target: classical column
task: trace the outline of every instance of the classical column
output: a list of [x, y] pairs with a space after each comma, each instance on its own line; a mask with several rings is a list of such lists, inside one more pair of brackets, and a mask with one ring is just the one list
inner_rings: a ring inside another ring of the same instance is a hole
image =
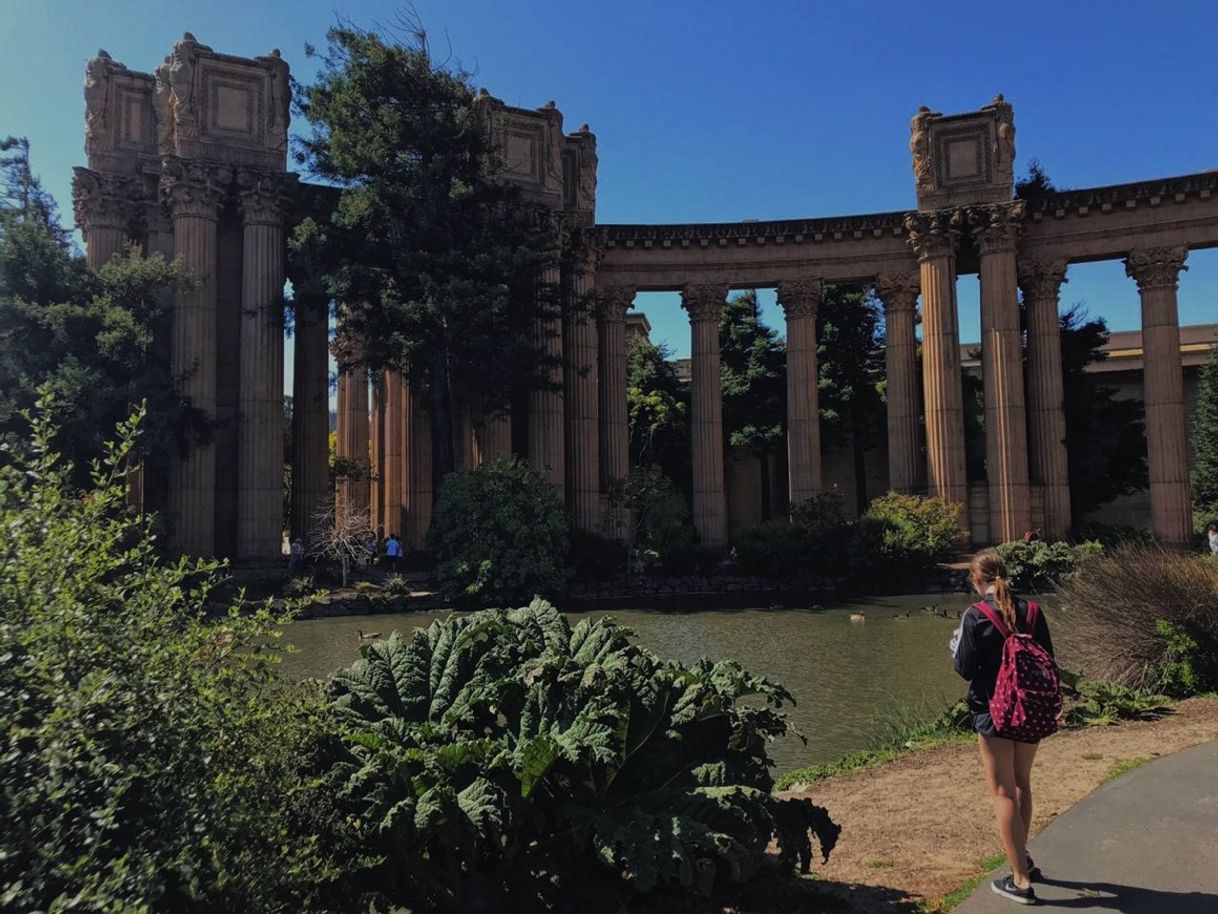
[[[216, 415], [217, 225], [220, 208], [232, 175], [227, 169], [167, 158], [162, 175], [162, 193], [173, 218], [174, 253], [194, 278], [191, 287], [177, 294], [173, 315], [170, 346], [172, 370], [181, 378], [182, 391], [209, 421]], [[170, 471], [168, 507], [174, 523], [174, 542], [185, 553], [209, 557], [215, 551], [215, 491], [216, 469], [214, 444], [194, 443], [187, 455], [174, 460]]]
[[433, 501], [433, 465], [430, 417], [420, 396], [403, 384], [403, 416], [406, 450], [407, 450], [401, 534], [406, 547], [413, 550], [424, 549], [431, 521]]
[[1018, 300], [1016, 246], [1023, 215], [1023, 203], [1019, 201], [1009, 204], [998, 204], [970, 209], [973, 233], [980, 255], [980, 297], [983, 374], [985, 398], [986, 463], [990, 514], [990, 537], [998, 543], [1019, 539], [1031, 526], [1030, 494], [1028, 478], [1027, 421], [1023, 382], [1022, 344]]
[[405, 447], [405, 401], [404, 397], [405, 381], [400, 372], [386, 371], [383, 376], [381, 391], [384, 415], [381, 442], [381, 460], [378, 470], [380, 481], [381, 503], [380, 517], [383, 535], [387, 537], [391, 533], [401, 534], [406, 470]]
[[547, 362], [542, 371], [547, 382], [545, 387], [534, 387], [528, 393], [528, 435], [529, 459], [535, 469], [563, 493], [565, 461], [564, 448], [564, 420], [562, 323], [558, 298], [559, 294], [560, 272], [558, 266], [543, 270], [541, 293], [543, 314], [534, 322], [534, 346]]
[[719, 284], [686, 285], [682, 290], [682, 306], [689, 314], [692, 332], [692, 396], [691, 423], [693, 478], [693, 505], [694, 523], [705, 545], [725, 544], [727, 537], [719, 323], [728, 288]]
[[284, 343], [282, 298], [284, 286], [283, 177], [278, 174], [246, 170], [238, 174], [243, 227], [242, 291], [238, 436], [237, 556], [242, 557], [276, 557], [282, 555], [283, 509], [283, 379]]
[[563, 322], [563, 348], [568, 363], [563, 377], [566, 412], [566, 470], [567, 500], [573, 522], [580, 529], [592, 531], [601, 529], [598, 376], [598, 350], [597, 327], [593, 317], [592, 286], [594, 260], [585, 250], [572, 263], [565, 287], [567, 294]]
[[920, 288], [918, 272], [902, 272], [877, 276], [876, 292], [884, 305], [886, 340], [885, 344], [889, 487], [896, 492], [913, 493], [919, 489], [923, 475], [920, 471], [919, 416], [917, 383], [916, 324], [916, 303]]
[[[597, 322], [600, 472], [602, 489], [608, 493], [614, 484], [625, 481], [630, 472], [627, 384], [628, 357], [625, 324], [626, 315], [635, 298], [635, 288], [631, 286], [605, 286], [597, 289]], [[612, 504], [606, 534], [621, 541], [627, 534], [626, 518], [622, 515], [620, 507]]]
[[787, 399], [788, 490], [790, 503], [796, 504], [820, 492], [823, 488], [819, 417], [816, 319], [823, 288], [821, 280], [797, 280], [780, 282], [776, 295], [786, 317]]
[[968, 529], [968, 489], [965, 454], [962, 385], [956, 292], [955, 248], [958, 234], [958, 218], [951, 212], [913, 213], [905, 218], [910, 240], [919, 260], [923, 324], [923, 382], [929, 492], [961, 506], [960, 525]]
[[312, 533], [331, 491], [328, 462], [329, 405], [328, 340], [328, 304], [326, 296], [318, 289], [294, 282], [295, 302], [295, 333], [293, 388], [293, 445], [291, 535], [306, 541]]
[[336, 511], [345, 514], [368, 514], [370, 497], [369, 475], [370, 443], [368, 373], [365, 367], [340, 364], [338, 374], [336, 456], [345, 462], [348, 474], [338, 480], [336, 495]]
[[1191, 500], [1177, 303], [1177, 281], [1187, 255], [1186, 246], [1134, 250], [1125, 261], [1127, 274], [1137, 282], [1141, 299], [1143, 364], [1143, 396], [1145, 408], [1153, 533], [1162, 541], [1173, 544], [1187, 544], [1192, 534]]
[[369, 429], [370, 440], [369, 521], [373, 530], [379, 531], [383, 530], [383, 516], [385, 505], [385, 491], [383, 485], [383, 474], [385, 466], [385, 444], [384, 435], [386, 415], [385, 410], [384, 372], [372, 373], [370, 388], [371, 395]]
[[86, 263], [89, 269], [96, 271], [120, 251], [127, 240], [129, 228], [141, 195], [137, 180], [129, 176], [110, 174], [76, 166], [73, 176], [72, 189], [75, 221], [84, 236], [86, 247]]
[[1064, 537], [1072, 525], [1065, 424], [1060, 325], [1058, 306], [1060, 286], [1065, 280], [1067, 266], [1065, 261], [1029, 261], [1019, 263], [1019, 279], [1024, 298], [1027, 333], [1026, 397], [1027, 401], [1029, 442], [1029, 469], [1031, 478], [1041, 486], [1044, 494], [1044, 535], [1052, 540]]

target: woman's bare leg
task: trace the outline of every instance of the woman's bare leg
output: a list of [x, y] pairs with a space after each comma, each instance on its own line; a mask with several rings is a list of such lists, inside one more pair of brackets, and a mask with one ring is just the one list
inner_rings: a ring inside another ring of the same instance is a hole
[[1026, 858], [1027, 831], [1020, 813], [1015, 780], [1015, 742], [1010, 740], [979, 735], [980, 754], [993, 800], [999, 835], [1010, 864], [1015, 884], [1021, 888], [1029, 885]]
[[1033, 795], [1030, 780], [1031, 770], [1040, 743], [1029, 743], [1015, 742], [1014, 747], [1014, 776], [1020, 814], [1024, 827], [1025, 835], [1030, 836], [1033, 806]]

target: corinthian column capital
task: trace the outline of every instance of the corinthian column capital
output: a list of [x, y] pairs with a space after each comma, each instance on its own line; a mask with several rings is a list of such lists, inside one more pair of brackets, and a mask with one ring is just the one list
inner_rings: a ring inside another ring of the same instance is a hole
[[237, 172], [238, 199], [245, 224], [266, 224], [282, 226], [284, 214], [289, 203], [288, 191], [290, 180], [284, 173], [244, 168]]
[[1015, 250], [1021, 229], [1026, 205], [1021, 199], [1013, 202], [969, 207], [966, 216], [968, 225], [982, 255]]
[[686, 284], [681, 291], [681, 306], [689, 315], [692, 324], [705, 321], [719, 321], [729, 288], [726, 284], [714, 283]]
[[940, 211], [908, 213], [905, 218], [905, 227], [908, 234], [908, 241], [920, 261], [954, 253], [961, 228], [962, 217], [959, 210], [938, 210]]
[[1188, 251], [1185, 245], [1169, 247], [1143, 248], [1131, 251], [1125, 260], [1126, 274], [1137, 282], [1140, 292], [1163, 288], [1177, 289], [1179, 271], [1188, 269], [1184, 264]]
[[177, 157], [166, 157], [163, 161], [161, 184], [162, 198], [171, 215], [218, 220], [219, 212], [232, 180], [232, 170], [228, 167], [183, 160]]
[[632, 307], [636, 291], [635, 287], [630, 285], [609, 285], [596, 287], [595, 295], [598, 308], [598, 315], [601, 321], [609, 323], [624, 322], [628, 310]]
[[1021, 260], [1018, 264], [1018, 281], [1025, 298], [1031, 300], [1057, 300], [1061, 284], [1066, 282], [1067, 263], [1063, 260], [1035, 260], [1027, 261]]
[[886, 312], [914, 311], [920, 290], [920, 273], [915, 271], [879, 274], [876, 279], [876, 293], [883, 303]]
[[101, 226], [125, 229], [137, 213], [143, 190], [139, 179], [133, 176], [113, 174], [76, 166], [73, 173], [72, 192], [75, 223], [83, 230]]
[[810, 317], [815, 319], [823, 292], [823, 281], [819, 279], [799, 279], [779, 282], [777, 289], [778, 302], [788, 320], [801, 317]]

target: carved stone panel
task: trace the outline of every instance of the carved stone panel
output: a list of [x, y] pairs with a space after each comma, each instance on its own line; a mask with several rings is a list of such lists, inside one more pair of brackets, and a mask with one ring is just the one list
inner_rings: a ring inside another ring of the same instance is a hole
[[564, 138], [562, 132], [562, 115], [551, 101], [541, 109], [531, 110], [508, 106], [482, 89], [476, 101], [486, 124], [491, 146], [494, 150], [498, 174], [501, 179], [520, 186], [527, 201], [555, 209], [563, 207], [564, 191]]
[[924, 211], [971, 203], [1007, 202], [1013, 195], [1014, 125], [1012, 107], [1000, 95], [976, 112], [946, 116], [922, 107], [911, 122], [911, 149], [919, 209]]

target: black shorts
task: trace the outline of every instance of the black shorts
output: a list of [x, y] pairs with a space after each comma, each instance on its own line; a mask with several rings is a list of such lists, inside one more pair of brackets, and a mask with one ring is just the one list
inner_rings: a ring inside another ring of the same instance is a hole
[[1023, 742], [1038, 743], [1039, 740], [1028, 741], [1022, 740], [1014, 740], [1012, 737], [1004, 736], [997, 731], [989, 711], [973, 712], [972, 729], [981, 736], [1009, 739], [1016, 741]]

